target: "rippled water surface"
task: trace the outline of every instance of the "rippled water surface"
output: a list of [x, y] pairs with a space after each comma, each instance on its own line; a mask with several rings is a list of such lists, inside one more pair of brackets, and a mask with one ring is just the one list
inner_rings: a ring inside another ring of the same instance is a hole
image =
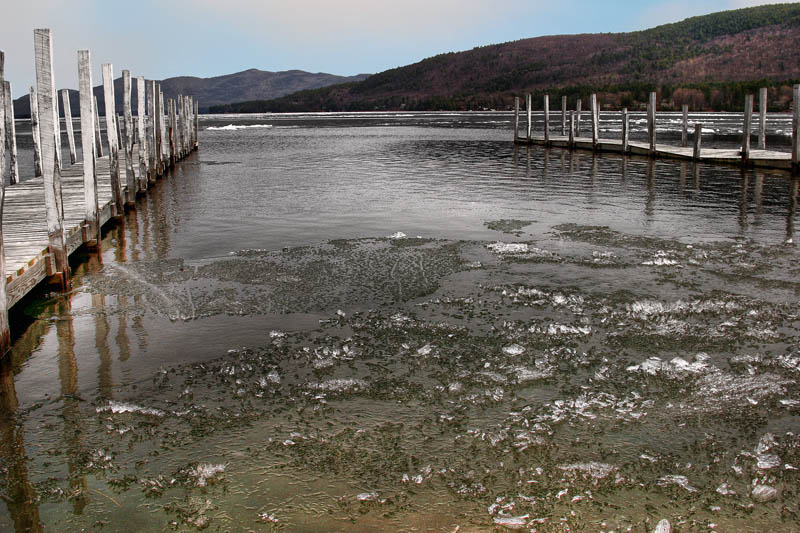
[[[796, 347], [800, 285], [794, 230], [798, 184], [785, 174], [539, 148], [513, 148], [508, 113], [368, 114], [201, 117], [200, 149], [153, 189], [123, 221], [105, 232], [102, 257], [78, 254], [73, 291], [63, 296], [41, 289], [14, 311], [15, 347], [0, 367], [0, 496], [0, 530], [108, 530], [481, 531], [507, 528], [543, 531], [652, 531], [663, 518], [677, 531], [796, 531], [800, 458], [800, 355]], [[711, 145], [735, 143], [737, 116], [706, 115]], [[784, 117], [775, 116], [771, 147], [785, 150]], [[664, 115], [665, 139], [679, 138], [677, 116]], [[31, 155], [20, 126], [22, 170]], [[605, 135], [615, 135], [614, 117], [606, 117]]]

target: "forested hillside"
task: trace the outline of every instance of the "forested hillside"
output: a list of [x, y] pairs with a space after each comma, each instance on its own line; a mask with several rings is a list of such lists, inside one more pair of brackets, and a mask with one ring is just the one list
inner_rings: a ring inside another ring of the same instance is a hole
[[604, 106], [637, 108], [645, 104], [648, 91], [658, 90], [661, 109], [678, 108], [686, 102], [696, 109], [740, 109], [744, 94], [763, 86], [770, 86], [770, 108], [775, 111], [789, 108], [792, 84], [800, 78], [800, 56], [792, 53], [800, 44], [800, 3], [763, 6], [716, 13], [633, 33], [547, 36], [476, 48], [470, 51], [443, 54], [374, 75], [363, 81], [303, 91], [268, 101], [258, 100], [213, 107], [215, 112], [236, 112], [404, 109], [411, 110], [506, 109], [513, 105], [513, 96], [528, 92], [534, 93], [537, 107], [541, 106], [541, 94], [548, 92], [555, 107], [561, 94], [569, 95], [571, 106], [577, 98], [596, 91]]

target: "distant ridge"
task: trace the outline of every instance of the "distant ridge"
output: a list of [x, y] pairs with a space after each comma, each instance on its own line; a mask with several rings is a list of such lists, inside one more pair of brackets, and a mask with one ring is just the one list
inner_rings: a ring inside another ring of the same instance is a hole
[[[324, 73], [311, 73], [300, 70], [293, 70], [277, 72], [264, 71], [256, 69], [250, 69], [241, 72], [209, 78], [204, 78], [184, 76], [169, 78], [159, 82], [166, 98], [173, 98], [180, 94], [193, 95], [200, 104], [201, 111], [205, 111], [210, 106], [252, 99], [271, 99], [305, 89], [314, 89], [330, 85], [363, 80], [370, 75], [364, 74], [353, 76], [340, 76]], [[15, 117], [30, 117], [29, 100], [27, 94], [14, 101]], [[78, 91], [70, 90], [71, 107], [73, 114], [80, 114]], [[94, 90], [102, 115], [104, 103], [102, 87], [98, 86]], [[119, 77], [115, 82], [115, 93], [119, 95], [122, 90], [122, 81]], [[134, 81], [132, 93], [135, 110], [137, 98], [136, 85]], [[122, 111], [122, 97], [117, 97], [117, 111]]]
[[685, 103], [696, 109], [741, 109], [744, 94], [763, 86], [770, 86], [770, 110], [784, 110], [789, 106], [792, 83], [800, 78], [800, 55], [792, 53], [800, 46], [800, 3], [771, 5], [720, 12], [632, 33], [547, 36], [485, 46], [462, 52], [441, 54], [410, 65], [375, 74], [363, 81], [304, 91], [267, 101], [251, 101], [212, 107], [211, 112], [405, 110], [463, 110], [489, 108], [508, 109], [513, 105], [513, 96], [529, 91], [534, 93], [535, 107], [541, 108], [543, 91], [551, 93], [551, 108], [560, 109], [560, 94], [568, 95], [570, 107], [578, 96], [585, 97], [596, 91], [602, 104], [635, 108], [643, 106], [649, 91], [658, 89], [660, 109], [678, 108]]

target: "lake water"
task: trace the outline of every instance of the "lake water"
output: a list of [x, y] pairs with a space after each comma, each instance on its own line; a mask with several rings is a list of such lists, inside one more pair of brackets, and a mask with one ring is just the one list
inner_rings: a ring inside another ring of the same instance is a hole
[[[157, 185], [121, 223], [105, 231], [101, 256], [76, 255], [74, 290], [65, 296], [41, 289], [13, 310], [14, 348], [0, 365], [0, 495], [0, 530], [96, 530], [479, 531], [516, 527], [540, 531], [651, 531], [665, 518], [678, 530], [796, 531], [800, 458], [800, 356], [796, 343], [800, 286], [794, 230], [799, 185], [785, 174], [531, 147], [512, 146], [510, 113], [459, 113], [201, 116], [200, 149]], [[712, 129], [704, 146], [735, 146], [741, 116], [695, 115]], [[788, 150], [787, 115], [770, 116], [770, 148]], [[30, 134], [19, 124], [22, 174], [31, 174]], [[663, 115], [664, 141], [680, 139], [678, 115]], [[604, 136], [616, 135], [614, 116], [603, 117]]]

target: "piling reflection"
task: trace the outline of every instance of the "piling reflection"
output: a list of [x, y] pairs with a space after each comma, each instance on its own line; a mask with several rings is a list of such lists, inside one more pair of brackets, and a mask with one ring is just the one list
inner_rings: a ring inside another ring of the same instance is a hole
[[794, 220], [797, 212], [798, 196], [798, 186], [800, 183], [797, 179], [792, 179], [789, 183], [788, 197], [789, 197], [787, 218], [786, 221], [786, 231], [785, 242], [789, 243], [793, 243], [793, 239], [795, 228], [795, 222]]
[[740, 184], [739, 211], [737, 219], [740, 233], [742, 236], [746, 233], [748, 226], [749, 196], [749, 172], [743, 169], [741, 173]]
[[18, 416], [18, 400], [15, 387], [13, 367], [11, 353], [0, 359], [0, 455], [4, 468], [2, 499], [6, 504], [10, 516], [17, 532], [38, 532], [43, 530], [40, 520], [37, 494], [29, 478], [25, 443], [23, 422]]
[[83, 453], [83, 449], [81, 437], [82, 427], [78, 391], [78, 368], [74, 350], [75, 340], [74, 326], [70, 299], [60, 299], [56, 307], [58, 319], [56, 323], [56, 331], [58, 342], [59, 377], [61, 386], [62, 416], [64, 421], [63, 436], [66, 452], [69, 477], [69, 497], [72, 502], [74, 514], [81, 514], [89, 502], [87, 482], [85, 476], [80, 474], [81, 460]]
[[762, 200], [764, 180], [764, 174], [761, 172], [756, 172], [754, 186], [753, 199], [755, 206], [754, 219], [753, 223], [757, 225], [761, 223], [761, 219], [763, 212], [763, 200]]
[[655, 159], [649, 159], [647, 163], [645, 181], [647, 191], [644, 209], [644, 213], [646, 218], [646, 222], [648, 223], [652, 222], [655, 210], [656, 193], [655, 184], [656, 163]]

